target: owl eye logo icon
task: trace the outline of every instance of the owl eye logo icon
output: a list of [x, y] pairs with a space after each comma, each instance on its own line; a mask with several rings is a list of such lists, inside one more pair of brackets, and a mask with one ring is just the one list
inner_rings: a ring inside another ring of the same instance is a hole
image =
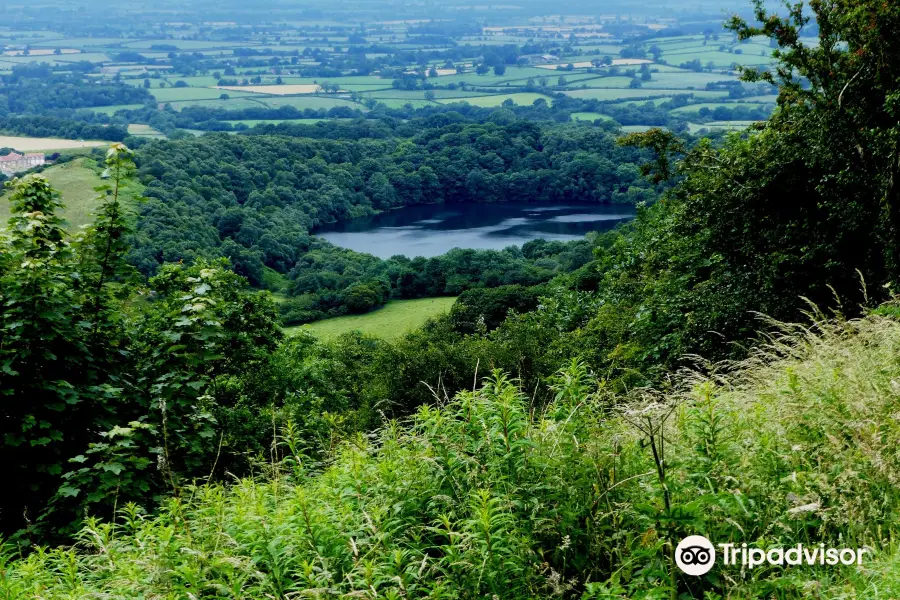
[[711, 570], [715, 563], [715, 549], [712, 543], [706, 537], [694, 535], [684, 538], [678, 545], [675, 552], [675, 560], [677, 565], [684, 573], [694, 576], [699, 576], [705, 574]]

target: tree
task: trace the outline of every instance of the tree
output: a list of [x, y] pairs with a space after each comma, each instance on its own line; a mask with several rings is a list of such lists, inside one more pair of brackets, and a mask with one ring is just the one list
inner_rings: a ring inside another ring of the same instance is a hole
[[483, 64], [479, 64], [476, 68], [476, 74], [480, 75], [484, 75], [488, 73], [490, 69], [487, 65], [482, 63]]
[[1, 455], [12, 475], [10, 485], [17, 488], [0, 502], [3, 514], [2, 529], [8, 533], [26, 525], [35, 530], [61, 523], [45, 509], [53, 496], [73, 497], [79, 493], [61, 483], [68, 459], [84, 449], [93, 436], [111, 426], [124, 385], [121, 367], [128, 338], [121, 333], [121, 312], [117, 299], [130, 270], [124, 262], [125, 238], [129, 228], [121, 203], [121, 189], [133, 172], [132, 152], [118, 143], [109, 150], [106, 162], [110, 183], [99, 188], [99, 213], [93, 226], [72, 244], [57, 213], [62, 207], [46, 178], [37, 175], [13, 182], [12, 211], [0, 264], [0, 295], [5, 307], [0, 313], [0, 395], [4, 396]]
[[[81, 273], [85, 286], [85, 316], [93, 325], [94, 340], [105, 326], [103, 345], [107, 345], [113, 336], [112, 325], [118, 317], [115, 297], [111, 295], [110, 284], [127, 281], [134, 271], [125, 263], [125, 256], [128, 250], [126, 235], [131, 231], [123, 200], [126, 184], [133, 178], [135, 170], [133, 151], [120, 142], [112, 145], [106, 154], [104, 177], [107, 182], [96, 189], [100, 194], [100, 210], [88, 230], [84, 239], [80, 241], [79, 252], [81, 263]], [[100, 347], [95, 352], [103, 352], [108, 348]]]
[[[900, 128], [894, 101], [900, 80], [900, 39], [891, 33], [900, 30], [900, 6], [875, 0], [842, 0], [811, 5], [819, 33], [818, 44], [808, 44], [798, 33], [811, 19], [802, 4], [793, 5], [786, 15], [768, 14], [762, 1], [756, 3], [757, 26], [736, 17], [728, 25], [742, 40], [762, 35], [777, 40], [776, 64], [768, 70], [742, 69], [744, 80], [779, 86], [779, 107], [767, 123], [743, 139], [729, 138], [721, 149], [705, 141], [687, 153], [676, 169], [684, 179], [664, 201], [652, 208], [631, 243], [634, 250], [653, 247], [654, 256], [627, 277], [629, 287], [657, 290], [633, 301], [641, 314], [654, 314], [654, 321], [635, 321], [635, 342], [674, 365], [675, 356], [696, 353], [713, 359], [740, 353], [709, 331], [728, 332], [731, 339], [749, 337], [758, 326], [752, 310], [780, 319], [800, 318], [801, 296], [824, 309], [840, 298], [845, 313], [864, 302], [877, 302], [888, 294], [884, 286], [900, 277], [900, 167], [896, 159]], [[662, 158], [654, 177], [661, 181], [674, 172], [668, 154], [677, 154], [670, 140], [657, 130], [646, 141]]]
[[493, 71], [495, 76], [501, 76], [505, 74], [506, 70], [506, 66], [502, 64], [498, 64], [493, 67]]
[[62, 207], [45, 177], [35, 175], [14, 182], [10, 198], [12, 215], [8, 223], [0, 274], [0, 295], [5, 309], [0, 312], [0, 329], [3, 341], [0, 345], [0, 393], [3, 397], [2, 457], [10, 476], [6, 493], [1, 501], [3, 530], [12, 532], [38, 517], [45, 503], [54, 492], [65, 461], [84, 438], [84, 405], [89, 402], [84, 385], [92, 383], [89, 351], [82, 329], [77, 325], [82, 303], [70, 277], [75, 260], [62, 220], [57, 213]]

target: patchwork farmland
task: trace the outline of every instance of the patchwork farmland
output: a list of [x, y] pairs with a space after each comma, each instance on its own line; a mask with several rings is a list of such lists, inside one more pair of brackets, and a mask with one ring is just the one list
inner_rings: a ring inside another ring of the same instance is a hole
[[[0, 73], [33, 64], [59, 69], [89, 62], [97, 67], [90, 77], [97, 85], [126, 85], [144, 92], [142, 103], [103, 104], [84, 107], [109, 123], [128, 127], [131, 135], [150, 139], [167, 137], [178, 128], [195, 133], [287, 123], [312, 125], [317, 122], [362, 117], [373, 111], [407, 111], [461, 105], [482, 108], [528, 108], [551, 111], [554, 119], [629, 128], [668, 127], [684, 133], [700, 133], [741, 128], [768, 115], [776, 104], [770, 86], [740, 82], [741, 68], [766, 68], [772, 61], [770, 45], [758, 39], [739, 41], [721, 29], [700, 34], [665, 35], [677, 27], [665, 20], [642, 23], [644, 33], [637, 37], [617, 34], [606, 20], [586, 18], [574, 23], [547, 16], [541, 22], [512, 20], [455, 37], [455, 46], [437, 45], [418, 32], [418, 21], [376, 21], [363, 32], [350, 32], [340, 23], [301, 21], [282, 27], [275, 41], [261, 28], [249, 28], [236, 39], [225, 39], [226, 25], [211, 25], [186, 34], [179, 24], [161, 28], [159, 38], [80, 37], [51, 32], [0, 30], [0, 41], [6, 44], [0, 59]], [[423, 58], [399, 65], [398, 57], [415, 55]], [[155, 111], [183, 116], [160, 118]]]

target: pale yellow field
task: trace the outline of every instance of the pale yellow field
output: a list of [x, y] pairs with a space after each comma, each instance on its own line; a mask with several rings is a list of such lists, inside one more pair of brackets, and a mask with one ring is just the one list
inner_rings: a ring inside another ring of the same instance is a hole
[[106, 141], [81, 141], [65, 139], [0, 136], [0, 147], [12, 148], [19, 151], [30, 152], [53, 150], [59, 150], [74, 149], [105, 146], [111, 143]]
[[312, 94], [322, 89], [318, 84], [285, 84], [283, 85], [263, 85], [241, 86], [215, 86], [215, 89], [231, 91], [240, 91], [276, 95]]

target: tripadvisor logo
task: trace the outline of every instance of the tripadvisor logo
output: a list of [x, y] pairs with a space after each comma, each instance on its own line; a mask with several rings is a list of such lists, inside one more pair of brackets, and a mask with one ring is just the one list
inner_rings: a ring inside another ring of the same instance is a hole
[[678, 567], [685, 573], [689, 575], [698, 576], [705, 574], [711, 570], [714, 565], [716, 553], [714, 546], [707, 538], [697, 535], [685, 537], [678, 545], [675, 552], [675, 560]]
[[[764, 564], [784, 566], [809, 565], [861, 565], [863, 557], [869, 550], [865, 548], [854, 549], [850, 548], [837, 549], [825, 547], [824, 543], [811, 547], [800, 544], [789, 548], [772, 548], [767, 550], [749, 547], [745, 544], [718, 544], [723, 558], [723, 565], [728, 566], [739, 565], [751, 569]], [[687, 575], [698, 576], [708, 573], [716, 563], [716, 547], [705, 537], [697, 535], [685, 537], [676, 547], [675, 560], [678, 567]]]

